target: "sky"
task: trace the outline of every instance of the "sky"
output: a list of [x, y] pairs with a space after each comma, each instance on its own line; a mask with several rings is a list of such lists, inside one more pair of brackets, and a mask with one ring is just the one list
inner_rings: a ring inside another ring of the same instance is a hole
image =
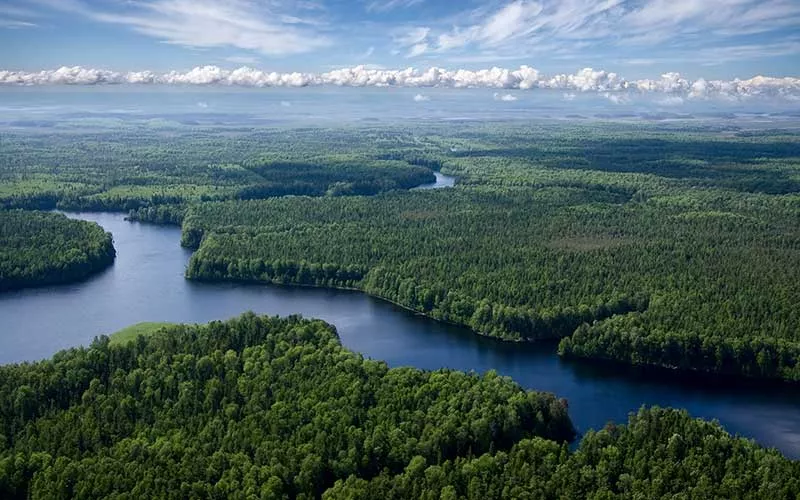
[[541, 0], [537, 1], [343, 0], [0, 0], [0, 67], [9, 70], [37, 70], [77, 65], [124, 71], [140, 70], [169, 71], [208, 65], [232, 68], [245, 65], [282, 72], [321, 72], [358, 65], [389, 68], [432, 67], [476, 69], [528, 65], [549, 73], [569, 73], [587, 67], [624, 73], [629, 78], [651, 77], [668, 71], [695, 77], [730, 79], [757, 76], [797, 76], [800, 71], [800, 0]]
[[[429, 76], [428, 83], [469, 86], [481, 79], [493, 79], [489, 86], [524, 88], [544, 82], [551, 87], [569, 90], [614, 90], [613, 82], [663, 81], [685, 79], [690, 87], [697, 81], [750, 79], [758, 75], [785, 79], [770, 86], [789, 86], [792, 96], [800, 93], [800, 0], [458, 0], [0, 0], [0, 83], [94, 83], [112, 81], [174, 81], [159, 75], [195, 72], [191, 82], [215, 83], [229, 78], [231, 72], [244, 66], [251, 71], [248, 81], [268, 82], [267, 73], [312, 75], [303, 82], [368, 82], [393, 85], [401, 79], [405, 85], [412, 81], [398, 72], [412, 67], [418, 76], [433, 67], [446, 68], [448, 77]], [[102, 72], [93, 77], [51, 76], [61, 67]], [[474, 72], [499, 67], [509, 72], [483, 78]], [[357, 68], [358, 75], [342, 76], [344, 68]], [[558, 83], [569, 78], [581, 80], [568, 86]], [[294, 85], [296, 76], [280, 76]], [[33, 73], [50, 70], [46, 78]], [[612, 83], [595, 85], [597, 79]]]

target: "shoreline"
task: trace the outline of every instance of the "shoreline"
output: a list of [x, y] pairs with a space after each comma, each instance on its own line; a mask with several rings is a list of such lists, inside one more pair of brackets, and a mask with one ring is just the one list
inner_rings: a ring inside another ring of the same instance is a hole
[[701, 377], [705, 383], [747, 383], [759, 386], [779, 387], [800, 387], [800, 381], [795, 381], [783, 378], [773, 378], [749, 376], [744, 374], [735, 374], [693, 369], [685, 369], [675, 366], [645, 363], [631, 363], [611, 358], [564, 355], [558, 353], [557, 345], [561, 338], [548, 338], [531, 341], [506, 339], [486, 334], [473, 329], [467, 325], [437, 318], [430, 315], [376, 294], [370, 293], [360, 288], [289, 283], [277, 283], [262, 280], [185, 278], [186, 280], [202, 283], [236, 283], [250, 285], [271, 286], [293, 288], [309, 288], [325, 290], [333, 290], [360, 293], [374, 299], [389, 303], [416, 316], [420, 316], [437, 322], [467, 330], [471, 334], [495, 342], [513, 345], [530, 345], [546, 343], [554, 343], [556, 348], [553, 353], [561, 360], [567, 362], [614, 366], [635, 370], [644, 370], [663, 375], [667, 374], [676, 375], [680, 377]]

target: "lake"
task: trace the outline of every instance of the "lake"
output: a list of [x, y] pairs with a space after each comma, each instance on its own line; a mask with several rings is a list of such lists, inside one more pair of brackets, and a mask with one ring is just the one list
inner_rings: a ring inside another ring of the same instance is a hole
[[646, 404], [687, 408], [693, 416], [719, 420], [729, 431], [750, 437], [767, 446], [776, 447], [789, 457], [800, 458], [800, 389], [793, 387], [768, 387], [754, 383], [744, 383], [614, 365], [562, 360], [555, 354], [555, 343], [528, 345], [505, 343], [478, 336], [463, 328], [442, 324], [358, 292], [230, 283], [210, 284], [184, 280], [183, 273], [191, 252], [179, 246], [180, 229], [128, 222], [122, 214], [78, 213], [69, 216], [97, 222], [113, 235], [118, 258], [112, 267], [84, 282], [0, 294], [0, 364], [47, 358], [60, 349], [87, 344], [97, 335], [110, 333], [140, 321], [201, 322], [229, 318], [250, 310], [260, 313], [285, 315], [297, 313], [326, 320], [336, 326], [345, 347], [371, 358], [387, 361], [390, 366], [408, 365], [425, 369], [450, 368], [483, 372], [493, 369], [528, 388], [552, 392], [569, 400], [570, 415], [580, 431], [601, 427], [610, 420], [625, 422], [629, 413]]

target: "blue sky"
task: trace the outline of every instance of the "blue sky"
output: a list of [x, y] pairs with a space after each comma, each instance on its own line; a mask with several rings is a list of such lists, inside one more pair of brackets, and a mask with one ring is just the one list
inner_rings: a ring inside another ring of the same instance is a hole
[[536, 1], [323, 0], [0, 0], [0, 69], [30, 71], [77, 65], [121, 71], [184, 71], [203, 64], [233, 69], [244, 65], [272, 71], [322, 72], [363, 64], [369, 68], [442, 67], [453, 69], [530, 66], [547, 73], [571, 73], [586, 67], [615, 71], [629, 78], [655, 77], [666, 72], [679, 72], [690, 78], [744, 79], [760, 74], [780, 77], [800, 75], [800, 0], [542, 0]]

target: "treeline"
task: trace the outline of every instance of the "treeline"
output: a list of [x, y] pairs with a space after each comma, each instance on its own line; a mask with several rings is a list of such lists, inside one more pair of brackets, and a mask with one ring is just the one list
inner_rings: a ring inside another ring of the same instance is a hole
[[[340, 287], [349, 288], [359, 286], [364, 277], [365, 270], [356, 266], [340, 266], [332, 264], [321, 264], [279, 259], [272, 261], [265, 261], [258, 259], [227, 261], [219, 259], [199, 259], [190, 259], [186, 272], [186, 277], [201, 280], [222, 280], [259, 281], [277, 284], [305, 285], [327, 287]], [[212, 234], [206, 244], [210, 247], [214, 245]]]
[[660, 366], [690, 371], [705, 371], [752, 377], [779, 378], [800, 382], [800, 344], [790, 340], [763, 335], [749, 338], [727, 338], [719, 334], [700, 335], [697, 331], [664, 331], [647, 315], [633, 313], [615, 317], [603, 322], [582, 324], [571, 337], [562, 339], [559, 345], [560, 355], [620, 361], [632, 364], [656, 364]]
[[154, 224], [165, 225], [174, 225], [181, 226], [188, 206], [181, 204], [168, 204], [155, 206], [141, 207], [134, 210], [130, 210], [126, 219], [130, 221], [146, 222]]
[[90, 347], [60, 352], [50, 361], [0, 367], [0, 498], [102, 498], [211, 497], [234, 498], [317, 498], [338, 480], [353, 477], [369, 479], [384, 473], [399, 474], [416, 456], [433, 463], [509, 449], [521, 439], [535, 436], [561, 443], [575, 437], [564, 402], [548, 394], [527, 392], [507, 378], [491, 373], [481, 376], [446, 370], [427, 372], [409, 368], [388, 369], [384, 363], [368, 360], [343, 349], [333, 328], [322, 321], [254, 316], [251, 312], [231, 321], [200, 326], [178, 326], [120, 345], [110, 345], [107, 337], [98, 338]]
[[106, 232], [97, 224], [84, 221], [71, 220], [62, 214], [50, 213], [0, 210], [0, 291], [81, 280], [111, 265], [116, 256], [111, 234]]
[[39, 363], [0, 366], [0, 497], [5, 498], [372, 498], [675, 498], [749, 498], [792, 499], [800, 493], [800, 464], [742, 438], [729, 436], [718, 424], [691, 419], [683, 410], [641, 409], [626, 426], [609, 424], [604, 430], [588, 432], [575, 452], [566, 443], [575, 436], [564, 402], [548, 394], [525, 391], [509, 379], [490, 372], [482, 376], [447, 370], [429, 372], [408, 368], [391, 368], [343, 349], [332, 327], [315, 319], [259, 317], [250, 312], [236, 319], [199, 326], [176, 325], [114, 346], [103, 336], [86, 348], [71, 349]]

